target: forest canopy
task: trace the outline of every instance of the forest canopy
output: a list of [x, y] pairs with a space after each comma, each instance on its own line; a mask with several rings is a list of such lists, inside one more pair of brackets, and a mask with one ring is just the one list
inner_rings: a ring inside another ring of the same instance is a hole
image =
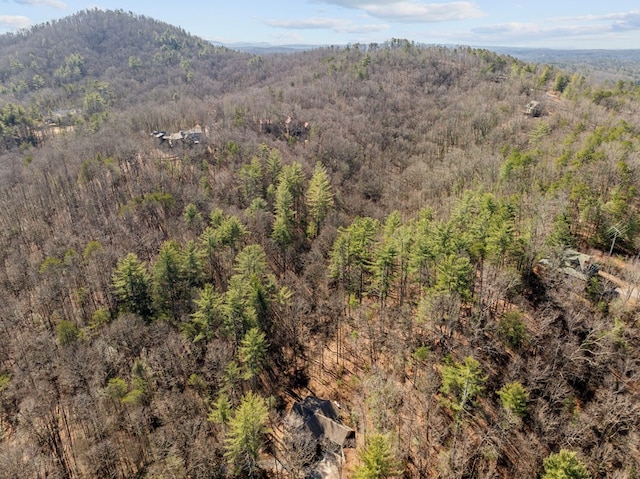
[[[482, 49], [419, 44], [399, 38], [380, 44], [324, 47], [292, 54], [252, 55], [214, 46], [175, 27], [132, 13], [94, 9], [0, 38], [0, 467], [4, 478], [157, 477], [307, 477], [324, 458], [349, 477], [507, 478], [512, 477], [635, 477], [640, 459], [640, 332], [637, 319], [640, 138], [640, 88], [632, 79], [611, 81]], [[355, 433], [354, 443], [338, 441], [290, 415], [293, 404], [308, 395], [328, 399], [337, 411], [331, 421]]]

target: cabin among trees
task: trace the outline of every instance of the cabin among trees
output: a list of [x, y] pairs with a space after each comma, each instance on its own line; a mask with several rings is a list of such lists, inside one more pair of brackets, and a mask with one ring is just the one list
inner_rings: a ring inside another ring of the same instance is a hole
[[150, 134], [162, 143], [166, 144], [171, 148], [182, 144], [185, 145], [195, 145], [203, 143], [206, 139], [208, 135], [207, 128], [203, 129], [198, 123], [192, 128], [187, 130], [183, 130], [173, 133], [167, 133], [167, 131], [160, 131], [156, 130]]
[[293, 119], [290, 115], [284, 120], [274, 120], [270, 118], [262, 119], [258, 120], [258, 129], [261, 134], [269, 135], [275, 139], [284, 139], [290, 141], [294, 139], [307, 139], [311, 128], [309, 122]]
[[542, 107], [540, 103], [540, 102], [533, 100], [526, 105], [524, 113], [528, 116], [531, 117], [537, 117], [541, 116], [542, 112]]
[[283, 453], [285, 467], [292, 477], [302, 477], [333, 478], [345, 462], [344, 448], [356, 448], [355, 430], [344, 424], [337, 409], [331, 401], [312, 396], [308, 396], [303, 400], [296, 401], [283, 421], [284, 429], [284, 448]]
[[292, 408], [290, 414], [298, 416], [303, 419], [304, 425], [313, 435], [319, 441], [328, 440], [332, 445], [336, 446], [340, 454], [343, 455], [342, 449], [355, 447], [355, 431], [342, 422], [338, 413], [330, 401], [317, 398], [313, 396], [307, 396], [304, 400], [296, 402]]

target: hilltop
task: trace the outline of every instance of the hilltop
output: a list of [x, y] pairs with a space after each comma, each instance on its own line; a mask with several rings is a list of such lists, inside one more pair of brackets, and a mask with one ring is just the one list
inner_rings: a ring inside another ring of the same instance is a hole
[[384, 459], [386, 471], [412, 477], [551, 477], [552, 469], [572, 464], [580, 477], [633, 477], [640, 459], [639, 334], [636, 306], [640, 147], [640, 91], [634, 81], [603, 82], [578, 72], [531, 63], [484, 49], [417, 45], [407, 40], [260, 56], [217, 47], [172, 26], [129, 13], [93, 10], [0, 39], [0, 465], [5, 477], [240, 477], [283, 474], [303, 478], [329, 448], [340, 453], [342, 444], [318, 440], [319, 426], [307, 431], [286, 416], [293, 402], [314, 394], [326, 415], [355, 437], [342, 465], [344, 477], [360, 477], [370, 458]]
[[[128, 96], [130, 100], [142, 95], [143, 101], [158, 88], [171, 88], [170, 92], [179, 91], [192, 81], [196, 82], [195, 88], [209, 88], [208, 94], [213, 94], [228, 82], [233, 82], [235, 78], [227, 68], [236, 60], [246, 62], [246, 57], [221, 46], [217, 46], [191, 35], [179, 28], [145, 17], [119, 11], [104, 11], [96, 9], [79, 12], [72, 16], [35, 26], [19, 33], [2, 35], [0, 42], [3, 54], [0, 70], [3, 83], [2, 96], [28, 101], [33, 97], [46, 97], [67, 84], [67, 90], [89, 87], [94, 82], [108, 82], [116, 99]], [[209, 83], [203, 78], [209, 76]], [[52, 107], [62, 107], [59, 103]]]

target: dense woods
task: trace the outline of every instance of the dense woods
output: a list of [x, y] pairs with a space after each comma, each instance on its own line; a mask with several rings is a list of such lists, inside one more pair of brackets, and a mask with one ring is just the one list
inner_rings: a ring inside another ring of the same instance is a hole
[[640, 139], [640, 87], [630, 80], [606, 81], [480, 49], [417, 45], [407, 40], [260, 56], [215, 47], [172, 26], [125, 12], [91, 10], [17, 34], [0, 36], [0, 464], [3, 478], [114, 478], [305, 477], [332, 447], [287, 416], [294, 400], [313, 395], [334, 401], [357, 439], [338, 466], [343, 477], [488, 478], [534, 477], [635, 478], [640, 464], [640, 334], [637, 315]]

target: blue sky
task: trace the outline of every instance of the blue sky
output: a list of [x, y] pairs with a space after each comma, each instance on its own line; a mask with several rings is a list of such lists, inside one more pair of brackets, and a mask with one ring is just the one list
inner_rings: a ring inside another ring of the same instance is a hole
[[419, 43], [483, 46], [539, 47], [562, 49], [592, 48], [609, 49], [640, 48], [640, 2], [623, 0], [608, 1], [582, 0], [551, 1], [547, 0], [478, 0], [474, 1], [408, 0], [242, 0], [199, 2], [180, 2], [163, 0], [127, 2], [106, 0], [85, 1], [79, 0], [0, 0], [0, 33], [10, 32], [49, 20], [66, 16], [87, 8], [120, 9], [152, 17], [183, 28], [189, 32], [210, 40], [228, 43], [241, 42], [266, 42], [276, 45], [297, 43], [317, 45], [382, 42], [391, 38], [405, 38]]

